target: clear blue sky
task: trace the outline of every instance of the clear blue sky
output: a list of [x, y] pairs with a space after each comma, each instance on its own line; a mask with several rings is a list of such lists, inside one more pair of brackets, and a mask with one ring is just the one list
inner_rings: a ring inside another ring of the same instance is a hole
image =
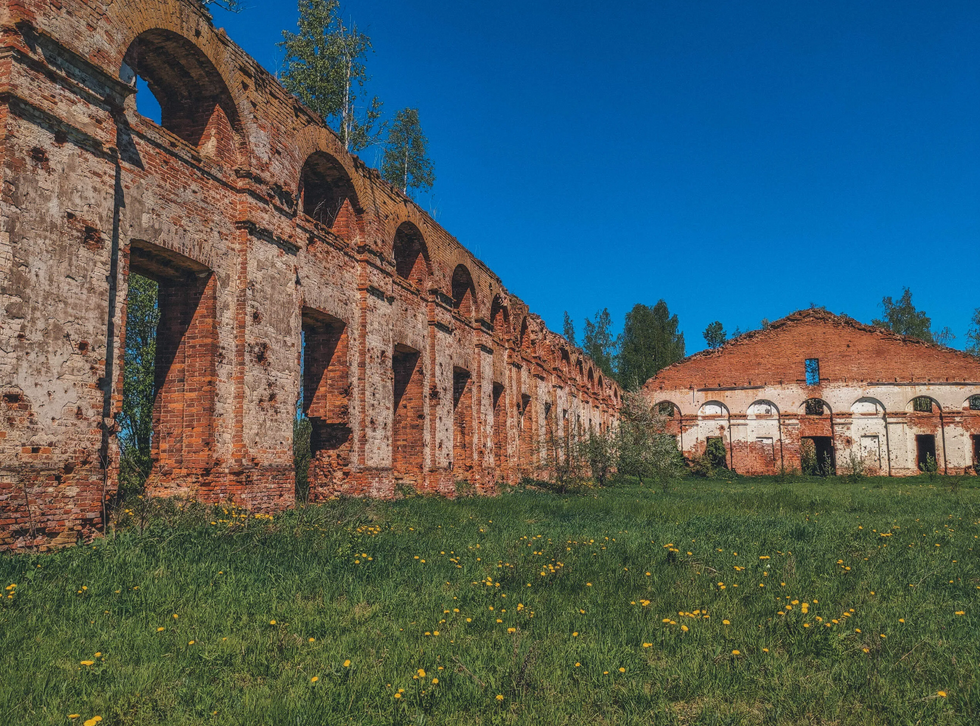
[[[934, 330], [949, 325], [962, 348], [972, 312], [980, 305], [980, 5], [976, 0], [792, 0], [666, 0], [611, 3], [541, 0], [474, 3], [455, 0], [347, 0], [343, 13], [372, 37], [370, 93], [380, 95], [389, 114], [408, 106], [418, 107], [437, 175], [434, 193], [419, 200], [443, 226], [499, 274], [506, 285], [560, 333], [564, 309], [570, 311], [580, 336], [583, 319], [608, 306], [618, 329], [631, 306], [664, 298], [685, 332], [688, 354], [704, 347], [701, 331], [713, 320], [745, 330], [815, 303], [866, 322], [879, 315], [881, 298], [911, 287], [915, 305], [932, 317]], [[247, 0], [249, 7], [237, 16], [216, 10], [216, 24], [274, 73], [281, 62], [281, 29], [297, 27], [294, 0]], [[361, 154], [370, 165], [379, 165], [375, 151]]]

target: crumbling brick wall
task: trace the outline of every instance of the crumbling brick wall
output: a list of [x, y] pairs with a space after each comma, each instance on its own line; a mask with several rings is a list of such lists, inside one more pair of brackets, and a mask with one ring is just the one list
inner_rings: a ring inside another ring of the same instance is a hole
[[804, 446], [811, 446], [840, 473], [857, 466], [867, 472], [888, 475], [914, 475], [920, 471], [921, 458], [931, 452], [941, 474], [975, 473], [980, 452], [980, 360], [970, 355], [861, 324], [849, 318], [815, 309], [800, 311], [773, 323], [768, 329], [748, 333], [715, 350], [704, 351], [668, 367], [646, 383], [644, 391], [650, 401], [671, 412], [670, 426], [683, 452], [690, 457], [704, 455], [710, 438], [719, 437], [726, 448], [726, 465], [744, 474], [769, 474], [802, 469]]
[[[546, 405], [598, 428], [615, 420], [620, 392], [585, 358], [547, 328], [496, 276], [417, 206], [342, 148], [336, 136], [187, 0], [21, 0], [2, 9], [4, 61], [0, 66], [0, 174], [0, 549], [65, 544], [102, 527], [103, 504], [117, 488], [127, 289], [132, 273], [156, 279], [161, 289], [151, 493], [233, 501], [258, 510], [279, 510], [293, 501], [292, 428], [300, 393], [314, 427], [310, 495], [315, 499], [338, 494], [392, 496], [397, 480], [427, 491], [450, 493], [461, 478], [485, 492], [542, 464], [535, 442], [543, 438]], [[161, 103], [161, 125], [142, 117], [136, 109], [136, 76], [143, 78]], [[455, 371], [469, 372], [462, 411], [454, 394]], [[406, 355], [416, 361], [409, 376]]]

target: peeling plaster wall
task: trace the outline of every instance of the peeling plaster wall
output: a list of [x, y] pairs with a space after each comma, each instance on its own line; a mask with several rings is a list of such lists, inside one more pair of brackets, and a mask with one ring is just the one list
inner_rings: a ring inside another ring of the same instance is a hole
[[[396, 427], [414, 440], [411, 485], [450, 495], [462, 478], [484, 492], [540, 468], [545, 403], [598, 429], [614, 422], [620, 394], [589, 361], [546, 327], [491, 271], [412, 202], [341, 147], [336, 136], [208, 20], [195, 3], [183, 0], [23, 0], [4, 3], [0, 107], [2, 192], [0, 196], [0, 549], [65, 545], [102, 527], [102, 502], [116, 490], [128, 279], [133, 272], [161, 281], [161, 339], [167, 355], [159, 357], [151, 494], [234, 501], [257, 510], [281, 510], [293, 501], [292, 425], [302, 386], [302, 331], [344, 330], [343, 340], [308, 378], [320, 382], [319, 436], [311, 476], [312, 499], [347, 494], [388, 497], [396, 491], [392, 438]], [[405, 348], [419, 353], [422, 413], [407, 423], [395, 420], [393, 360]], [[453, 367], [470, 371], [467, 469], [454, 460]], [[132, 81], [136, 71], [164, 96], [162, 128], [138, 115]], [[411, 230], [425, 258], [408, 276], [399, 275], [399, 231]], [[462, 264], [473, 282], [467, 300], [453, 298], [453, 273]], [[337, 209], [314, 204], [318, 194], [337, 194]], [[503, 408], [494, 413], [493, 385], [503, 386]], [[494, 455], [495, 425], [501, 453]]]
[[[976, 473], [975, 437], [980, 436], [980, 410], [970, 410], [970, 397], [980, 395], [980, 361], [964, 353], [895, 335], [818, 309], [796, 312], [765, 329], [742, 336], [713, 351], [704, 351], [668, 367], [646, 383], [644, 393], [653, 404], [671, 403], [675, 412], [670, 425], [685, 456], [703, 455], [709, 437], [720, 436], [725, 444], [729, 466], [742, 474], [771, 474], [801, 468], [801, 438], [829, 437], [833, 444], [838, 472], [849, 468], [852, 456], [863, 461], [870, 473], [903, 476], [919, 474], [916, 435], [934, 436], [939, 472], [951, 474]], [[819, 359], [820, 379], [814, 386], [806, 383], [805, 360]], [[933, 412], [916, 412], [912, 402], [921, 396], [933, 400]], [[806, 400], [823, 400], [823, 414], [812, 408], [808, 414]]]

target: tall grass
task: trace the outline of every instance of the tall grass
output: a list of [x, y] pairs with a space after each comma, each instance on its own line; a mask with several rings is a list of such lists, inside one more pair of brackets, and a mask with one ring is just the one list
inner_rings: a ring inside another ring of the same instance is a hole
[[582, 723], [727, 724], [972, 724], [980, 710], [980, 490], [969, 482], [956, 492], [919, 480], [756, 481], [679, 481], [666, 493], [632, 485], [571, 496], [518, 490], [496, 498], [437, 499], [417, 497], [390, 503], [342, 500], [265, 519], [234, 510], [156, 505], [149, 515], [134, 509], [108, 538], [51, 555], [0, 557], [0, 587], [7, 587], [0, 608], [0, 724], [67, 724], [102, 716], [102, 724], [578, 724]]

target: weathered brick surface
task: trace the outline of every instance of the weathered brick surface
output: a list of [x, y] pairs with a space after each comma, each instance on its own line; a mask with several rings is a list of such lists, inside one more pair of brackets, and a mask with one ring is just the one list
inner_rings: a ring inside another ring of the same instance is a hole
[[[939, 470], [950, 474], [975, 472], [980, 449], [980, 410], [971, 409], [971, 398], [980, 395], [980, 361], [964, 353], [904, 337], [819, 310], [802, 310], [772, 324], [769, 329], [746, 334], [715, 350], [698, 353], [665, 369], [646, 383], [644, 390], [650, 401], [674, 410], [673, 430], [685, 455], [703, 454], [709, 437], [719, 437], [724, 441], [730, 467], [744, 474], [761, 474], [801, 468], [801, 439], [823, 436], [832, 445], [838, 469], [847, 469], [853, 455], [865, 462], [871, 472], [893, 475], [916, 475], [921, 444], [917, 436], [933, 437]], [[819, 383], [808, 386], [805, 368], [806, 359], [819, 359]], [[916, 411], [912, 401], [921, 397], [933, 401], [932, 412]]]
[[[260, 510], [279, 510], [293, 501], [292, 424], [302, 385], [314, 429], [311, 495], [392, 495], [398, 481], [432, 492], [452, 493], [455, 480], [467, 479], [483, 492], [541, 466], [536, 443], [543, 438], [548, 407], [584, 428], [610, 425], [618, 407], [619, 391], [503, 286], [499, 279], [422, 210], [339, 146], [337, 137], [207, 19], [195, 3], [177, 0], [7, 0], [0, 10], [3, 49], [0, 66], [0, 417], [0, 548], [63, 545], [102, 527], [102, 502], [115, 491], [119, 456], [116, 423], [121, 406], [128, 278], [134, 272], [159, 281], [161, 313], [151, 493], [233, 501]], [[161, 127], [136, 113], [133, 73], [144, 76], [162, 103]], [[457, 392], [460, 371], [468, 372], [467, 384]]]

